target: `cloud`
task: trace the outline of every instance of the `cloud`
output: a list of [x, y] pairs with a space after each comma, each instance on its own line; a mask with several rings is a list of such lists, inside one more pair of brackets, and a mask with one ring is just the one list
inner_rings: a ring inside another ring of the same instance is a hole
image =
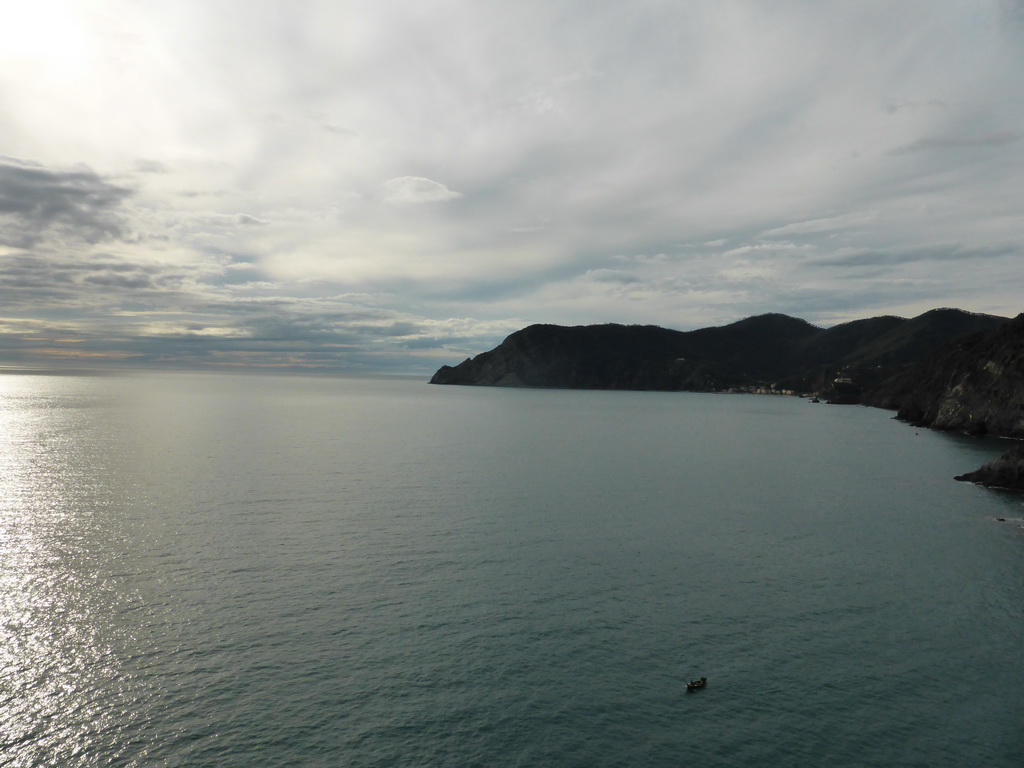
[[0, 293], [4, 298], [4, 311], [11, 312], [34, 311], [41, 316], [51, 312], [66, 312], [70, 309], [94, 311], [141, 303], [151, 306], [176, 306], [184, 310], [192, 301], [188, 298], [214, 272], [208, 266], [136, 261], [108, 253], [35, 253], [23, 251], [10, 253], [3, 257], [0, 273]]
[[1021, 139], [1021, 133], [1009, 131], [1000, 131], [977, 136], [939, 136], [922, 138], [890, 150], [889, 155], [904, 155], [935, 150], [966, 148], [984, 148], [999, 147], [1014, 143]]
[[414, 203], [443, 202], [463, 197], [460, 193], [451, 190], [443, 184], [423, 177], [404, 176], [391, 179], [384, 184], [388, 191], [384, 199], [388, 203]]
[[970, 263], [1012, 256], [1019, 252], [1019, 246], [1007, 244], [1001, 246], [975, 247], [953, 244], [931, 244], [906, 248], [896, 248], [886, 251], [869, 249], [838, 253], [824, 257], [808, 260], [808, 265], [837, 268], [856, 267], [898, 266], [919, 262], [955, 262], [964, 266]]
[[181, 216], [181, 224], [193, 229], [209, 229], [230, 228], [254, 226], [263, 226], [269, 224], [268, 220], [244, 213], [200, 212]]
[[888, 114], [892, 115], [904, 110], [916, 111], [923, 108], [940, 109], [946, 109], [950, 106], [941, 100], [934, 99], [926, 102], [907, 101], [897, 102], [890, 101], [882, 105], [882, 109]]
[[130, 190], [107, 181], [86, 166], [69, 169], [48, 168], [39, 163], [0, 155], [0, 220], [4, 224], [0, 231], [0, 244], [20, 248], [31, 247], [50, 237], [68, 238], [93, 243], [125, 236], [125, 225], [120, 206], [133, 194]]
[[866, 226], [878, 217], [876, 212], [854, 212], [830, 217], [795, 222], [764, 231], [763, 236], [768, 237], [814, 234]]
[[150, 174], [158, 174], [169, 173], [169, 168], [163, 163], [155, 160], [139, 159], [133, 165], [135, 171], [139, 173]]
[[598, 269], [593, 269], [585, 271], [585, 278], [600, 283], [623, 284], [629, 284], [638, 282], [638, 278], [631, 274], [622, 270], [603, 268]]
[[[647, 322], [682, 328], [722, 323], [760, 312], [785, 311], [818, 322], [949, 305], [1004, 314], [1019, 313], [1024, 277], [1019, 267], [1024, 170], [1018, 75], [1024, 65], [1019, 2], [965, 4], [956, 0], [815, 4], [797, 0], [686, 3], [640, 0], [620, 7], [578, 0], [544, 4], [310, 0], [284, 21], [273, 3], [114, 3], [118, 12], [97, 11], [90, 0], [63, 0], [59, 40], [45, 14], [31, 14], [0, 37], [0, 133], [10, 157], [0, 161], [0, 326], [35, 337], [83, 339], [77, 349], [130, 355], [147, 364], [427, 368], [481, 351], [528, 322]], [[11, 330], [0, 344], [25, 347]]]

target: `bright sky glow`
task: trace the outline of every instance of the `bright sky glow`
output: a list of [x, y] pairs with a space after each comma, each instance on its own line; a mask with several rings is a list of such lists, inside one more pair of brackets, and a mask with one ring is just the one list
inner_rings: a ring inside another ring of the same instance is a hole
[[687, 330], [777, 310], [823, 325], [882, 314], [914, 315], [941, 305], [1011, 316], [1024, 310], [1024, 99], [1024, 3], [1005, 0], [663, 2], [404, 0], [175, 0], [38, 0], [9, 10], [0, 29], [0, 365], [75, 361], [149, 365], [429, 371], [485, 350], [527, 323], [650, 323]]

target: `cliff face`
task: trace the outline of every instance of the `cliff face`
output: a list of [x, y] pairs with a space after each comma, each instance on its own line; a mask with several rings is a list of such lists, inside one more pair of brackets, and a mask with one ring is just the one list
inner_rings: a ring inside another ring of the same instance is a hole
[[[993, 331], [972, 334], [954, 342], [927, 356], [904, 372], [888, 380], [866, 395], [866, 404], [897, 410], [897, 418], [930, 427], [979, 434], [993, 434], [1011, 437], [1024, 437], [1024, 313]], [[998, 459], [956, 479], [1024, 492], [1024, 446], [1015, 446]]]
[[652, 326], [601, 325], [572, 327], [534, 325], [512, 334], [496, 348], [454, 366], [442, 366], [430, 383], [445, 384], [570, 388], [709, 391], [766, 386], [835, 395], [836, 379], [841, 380], [845, 401], [857, 401], [860, 391], [951, 339], [972, 331], [999, 326], [1006, 319], [954, 310], [934, 310], [913, 319], [883, 317], [843, 324], [826, 330], [782, 314], [759, 315], [726, 326], [683, 332]]
[[1024, 437], [1024, 313], [993, 331], [973, 334], [956, 341], [925, 357], [915, 365], [869, 392], [864, 399], [865, 404], [897, 410], [897, 418], [925, 426], [971, 433]]

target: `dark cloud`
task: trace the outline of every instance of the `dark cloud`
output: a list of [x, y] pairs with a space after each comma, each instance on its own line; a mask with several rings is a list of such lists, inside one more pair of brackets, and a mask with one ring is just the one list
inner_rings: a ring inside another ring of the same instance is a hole
[[150, 276], [138, 274], [128, 275], [121, 275], [116, 274], [107, 274], [91, 275], [83, 279], [83, 283], [90, 285], [95, 285], [107, 288], [126, 289], [138, 290], [143, 289], [148, 289], [153, 287], [153, 282]]
[[0, 244], [18, 248], [29, 248], [54, 237], [62, 239], [67, 238], [92, 243], [125, 236], [125, 228], [119, 210], [124, 201], [132, 195], [132, 191], [109, 182], [85, 166], [66, 170], [49, 168], [32, 162], [0, 155]]
[[[243, 319], [236, 314], [241, 326], [248, 330], [250, 337], [266, 341], [276, 341], [329, 343], [342, 345], [363, 344], [370, 340], [412, 336], [423, 332], [421, 326], [412, 322], [396, 319], [392, 311], [357, 308], [350, 310], [337, 310], [310, 308], [297, 301], [291, 304], [284, 302], [275, 307], [273, 312], [267, 312], [267, 307], [262, 303], [255, 308], [265, 313]], [[241, 307], [234, 305], [231, 310], [236, 313]]]
[[913, 112], [922, 108], [943, 109], [948, 109], [949, 105], [944, 101], [936, 99], [932, 99], [925, 102], [913, 101], [887, 102], [882, 105], [882, 110], [888, 114], [892, 115], [905, 110]]
[[631, 284], [641, 282], [636, 276], [621, 270], [604, 268], [590, 269], [585, 272], [584, 278], [597, 282], [616, 284]]
[[808, 260], [809, 265], [828, 267], [880, 267], [893, 266], [917, 262], [965, 262], [997, 258], [1013, 253], [1020, 249], [1010, 246], [975, 247], [970, 248], [959, 245], [941, 245], [907, 249], [896, 249], [889, 251], [867, 249], [839, 256]]
[[1016, 23], [1020, 24], [1024, 24], [1024, 0], [1002, 0], [1001, 5], [1001, 9], [1004, 21]]
[[236, 220], [239, 225], [246, 226], [259, 226], [266, 225], [270, 222], [248, 214], [237, 214]]
[[447, 342], [443, 340], [432, 338], [421, 338], [408, 341], [403, 346], [407, 349], [439, 349], [444, 348]]
[[1011, 144], [1020, 140], [1021, 134], [1009, 131], [991, 133], [973, 137], [953, 136], [926, 137], [890, 150], [888, 154], [893, 155], [903, 155], [934, 150], [980, 147], [979, 148], [997, 147]]
[[42, 255], [28, 252], [6, 255], [0, 263], [0, 299], [7, 308], [35, 308], [40, 311], [47, 307], [80, 306], [129, 300], [144, 292], [175, 295], [175, 291], [187, 281], [187, 274], [176, 269], [156, 265], [130, 262], [108, 254], [74, 255]]

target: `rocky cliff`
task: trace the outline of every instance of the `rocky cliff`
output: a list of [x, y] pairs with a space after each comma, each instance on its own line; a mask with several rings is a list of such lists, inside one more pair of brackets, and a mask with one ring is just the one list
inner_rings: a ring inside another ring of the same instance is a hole
[[868, 392], [864, 399], [865, 404], [897, 410], [897, 418], [925, 426], [971, 433], [1024, 437], [1024, 313], [992, 331], [972, 334], [953, 342], [926, 356], [914, 365]]
[[[921, 425], [941, 429], [1024, 438], [1024, 313], [993, 331], [971, 334], [940, 348], [900, 374], [890, 378], [865, 396], [866, 404], [897, 410], [897, 418]], [[957, 478], [987, 486], [1024, 491], [1024, 446], [1015, 446], [997, 460]]]
[[1024, 444], [1013, 447], [999, 458], [972, 472], [957, 476], [956, 480], [972, 482], [985, 486], [1020, 491], [1024, 491]]

